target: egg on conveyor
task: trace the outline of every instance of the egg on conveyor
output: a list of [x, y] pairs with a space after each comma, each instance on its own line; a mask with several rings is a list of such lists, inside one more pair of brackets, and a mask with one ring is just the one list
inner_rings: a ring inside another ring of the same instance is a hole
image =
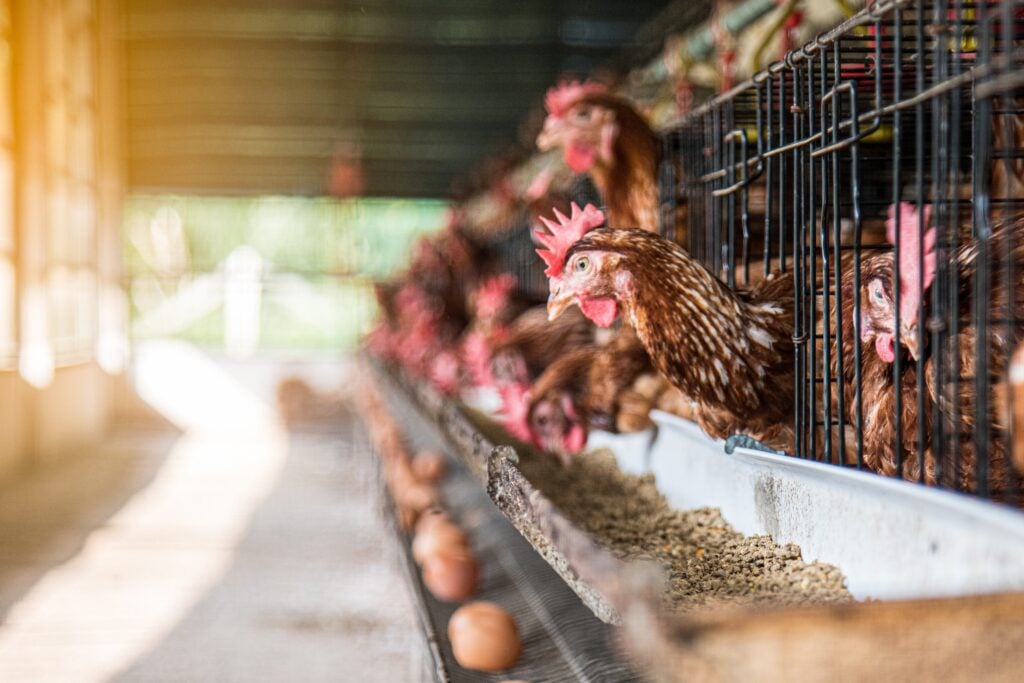
[[455, 524], [445, 519], [436, 519], [432, 521], [426, 521], [421, 527], [418, 523], [412, 545], [412, 552], [415, 562], [420, 565], [424, 565], [429, 557], [442, 553], [467, 549], [469, 542], [464, 532]]
[[490, 672], [502, 671], [515, 665], [522, 653], [522, 645], [516, 622], [510, 613], [498, 605], [488, 602], [472, 602], [461, 607], [453, 613], [448, 626], [448, 635], [456, 661], [464, 668]]
[[462, 601], [470, 597], [476, 592], [479, 573], [479, 568], [476, 558], [468, 548], [457, 548], [453, 547], [428, 556], [423, 564], [422, 571], [423, 582], [433, 595], [440, 600], [450, 602]]
[[441, 479], [445, 471], [445, 464], [443, 456], [438, 453], [431, 451], [420, 451], [413, 459], [411, 464], [413, 472], [418, 479], [425, 482], [432, 483], [436, 482]]

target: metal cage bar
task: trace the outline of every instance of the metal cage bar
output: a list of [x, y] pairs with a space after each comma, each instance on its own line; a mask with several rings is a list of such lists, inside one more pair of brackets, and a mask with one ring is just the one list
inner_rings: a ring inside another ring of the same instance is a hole
[[[1024, 8], [1021, 0], [893, 0], [877, 3], [745, 82], [685, 116], [663, 134], [664, 149], [676, 158], [663, 166], [663, 205], [673, 207], [676, 195], [687, 205], [689, 251], [733, 288], [747, 286], [770, 270], [790, 270], [794, 278], [794, 456], [865, 469], [1012, 502], [1021, 494], [1021, 474], [1010, 466], [1005, 383], [1007, 356], [1024, 337], [1024, 321], [1017, 320], [1017, 297], [1024, 298], [1020, 258], [1024, 227]], [[886, 262], [894, 351], [883, 378], [865, 375], [868, 363], [884, 357], [870, 317], [883, 310], [865, 296], [879, 275], [865, 280], [865, 269]], [[892, 432], [877, 440], [879, 421], [886, 419]]]

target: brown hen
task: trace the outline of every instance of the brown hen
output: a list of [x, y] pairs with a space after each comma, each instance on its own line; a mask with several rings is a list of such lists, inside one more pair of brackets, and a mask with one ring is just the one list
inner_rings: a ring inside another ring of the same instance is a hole
[[578, 313], [559, 321], [555, 325], [549, 324], [544, 307], [534, 307], [523, 312], [504, 329], [495, 335], [492, 341], [490, 366], [493, 378], [499, 386], [512, 383], [527, 385], [568, 349], [594, 344], [595, 328], [584, 316]]
[[[927, 209], [920, 217], [911, 204], [900, 205], [901, 258], [899, 284], [895, 284], [893, 253], [873, 255], [862, 262], [860, 340], [875, 347], [861, 349], [862, 392], [864, 409], [864, 457], [867, 467], [888, 475], [898, 475], [897, 459], [903, 460], [902, 476], [916, 480], [920, 474], [919, 448], [924, 453], [924, 480], [964, 490], [977, 489], [976, 418], [977, 330], [972, 316], [979, 247], [976, 239], [960, 246], [952, 255], [958, 291], [957, 334], [948, 340], [949, 347], [939, 352], [921, 345], [919, 321], [936, 268], [935, 236]], [[992, 255], [991, 290], [986, 316], [993, 321], [1013, 320], [1013, 324], [995, 322], [988, 331], [988, 413], [985, 418], [993, 433], [987, 450], [989, 487], [997, 491], [1021, 484], [1018, 476], [1010, 469], [1006, 451], [1007, 418], [1006, 407], [1007, 360], [1014, 347], [1024, 340], [1024, 243], [1020, 239], [1024, 216], [996, 224], [986, 246]], [[844, 394], [848, 419], [855, 420], [854, 384], [853, 275], [850, 269], [844, 274], [843, 323]], [[948, 439], [944, 451], [957, 454], [953, 462], [943, 461], [939, 470], [932, 448], [932, 431], [936, 402]], [[896, 431], [894, 362], [898, 354], [901, 360], [900, 393], [900, 435]], [[919, 399], [917, 384], [919, 356], [926, 394]], [[919, 416], [923, 419], [924, 441], [918, 444]], [[890, 212], [890, 240], [896, 232], [894, 212]], [[899, 290], [899, 326], [896, 322], [895, 289]], [[1009, 289], [1007, 285], [1010, 271], [1015, 279]], [[920, 225], [925, 227], [922, 246]], [[956, 377], [948, 376], [957, 367]]]
[[[580, 347], [562, 355], [544, 371], [530, 389], [529, 407], [526, 415], [533, 440], [546, 450], [554, 452], [577, 452], [582, 449], [591, 428], [614, 432], [618, 430], [622, 402], [639, 376], [652, 370], [650, 359], [635, 333], [629, 327], [623, 327], [607, 345]], [[639, 430], [648, 425], [635, 425]], [[654, 404], [650, 400], [646, 411]]]
[[743, 432], [777, 447], [790, 448], [794, 389], [792, 336], [794, 287], [791, 274], [771, 274], [750, 290], [731, 290], [677, 244], [642, 230], [598, 228], [605, 221], [602, 213], [590, 205], [583, 211], [574, 205], [571, 219], [556, 213], [559, 223], [547, 222], [551, 235], [537, 235], [548, 250], [538, 250], [546, 262], [550, 289], [548, 308], [552, 320], [574, 303], [599, 326], [609, 326], [620, 314], [632, 325], [656, 368], [696, 405], [696, 418], [702, 429], [715, 438]]
[[548, 115], [537, 141], [538, 148], [542, 151], [561, 147], [566, 164], [576, 173], [589, 173], [607, 209], [609, 226], [614, 227], [638, 227], [656, 234], [660, 229], [660, 202], [658, 188], [658, 173], [662, 155], [657, 136], [646, 121], [626, 99], [606, 92], [603, 86], [593, 83], [566, 83], [548, 91], [545, 101]]

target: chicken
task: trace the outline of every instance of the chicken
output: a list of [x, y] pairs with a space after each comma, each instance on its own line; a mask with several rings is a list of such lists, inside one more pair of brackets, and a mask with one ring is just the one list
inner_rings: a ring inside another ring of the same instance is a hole
[[515, 383], [527, 385], [538, 376], [557, 358], [568, 349], [594, 343], [595, 328], [580, 314], [568, 316], [554, 325], [549, 325], [544, 307], [535, 307], [525, 311], [508, 326], [492, 337], [491, 344], [490, 371], [494, 381], [498, 386]]
[[545, 102], [548, 114], [537, 140], [538, 148], [543, 152], [560, 146], [567, 165], [576, 173], [589, 173], [607, 209], [609, 224], [613, 227], [638, 227], [656, 234], [660, 229], [660, 203], [658, 187], [658, 174], [662, 156], [658, 138], [649, 125], [628, 101], [605, 91], [604, 86], [590, 82], [581, 84], [576, 82], [562, 84], [548, 91]]
[[[899, 431], [897, 435], [895, 379], [893, 365], [897, 352], [893, 297], [894, 253], [888, 251], [863, 258], [860, 265], [860, 317], [855, 326], [855, 264], [851, 259], [843, 264], [841, 295], [842, 346], [840, 352], [836, 352], [837, 340], [832, 337], [831, 368], [833, 377], [839, 377], [839, 363], [842, 359], [842, 389], [844, 417], [853, 428], [857, 426], [857, 405], [856, 382], [858, 332], [861, 345], [860, 353], [862, 440], [863, 465], [870, 470], [882, 474], [915, 480], [919, 478], [921, 465], [918, 452], [924, 453], [925, 467], [933, 481], [934, 465], [930, 451], [930, 439], [918, 444], [918, 415], [924, 415], [926, 440], [931, 431], [932, 403], [926, 399], [923, 414], [918, 408], [917, 365], [901, 357], [899, 384], [900, 412]], [[926, 287], [934, 277], [934, 258], [921, 258], [918, 224], [907, 216], [901, 222], [901, 273], [903, 282], [900, 291], [901, 320], [906, 321], [919, 304], [922, 285]], [[888, 225], [890, 242], [895, 242], [895, 222], [891, 211]], [[930, 248], [935, 239], [934, 231], [925, 232], [925, 244]], [[923, 276], [916, 275], [923, 260], [925, 267]], [[839, 410], [837, 391], [833, 401], [834, 409]], [[836, 320], [836, 305], [833, 301], [832, 320]]]
[[[930, 399], [938, 404], [943, 421], [953, 423], [945, 427], [959, 451], [955, 472], [948, 466], [943, 477], [956, 476], [951, 484], [967, 490], [977, 490], [976, 418], [988, 421], [990, 440], [982, 448], [987, 450], [987, 487], [997, 492], [1020, 487], [1022, 481], [1009, 467], [1007, 450], [1008, 420], [1004, 410], [999, 409], [1006, 404], [1007, 370], [1010, 354], [1024, 339], [1024, 242], [1021, 238], [1024, 227], [1024, 214], [995, 223], [988, 241], [990, 290], [984, 313], [988, 320], [987, 368], [978, 368], [978, 336], [972, 314], [975, 307], [973, 286], [977, 275], [980, 246], [976, 241], [963, 244], [955, 254], [959, 292], [958, 330], [953, 347], [958, 355], [959, 374], [958, 395], [951, 395], [948, 376], [939, 386], [940, 377], [936, 365], [948, 362], [938, 350], [918, 347], [920, 321], [916, 314], [906, 324], [901, 320], [900, 340], [915, 360], [920, 356], [925, 357], [925, 380]], [[975, 377], [980, 373], [986, 374], [991, 393], [987, 398], [987, 415], [978, 415]]]
[[655, 409], [691, 420], [695, 419], [691, 402], [663, 376], [652, 369], [651, 373], [647, 372], [638, 376], [629, 388], [622, 390], [617, 397], [617, 412], [615, 418], [616, 431], [620, 433], [629, 433], [642, 431], [655, 425], [650, 412]]
[[[546, 451], [562, 454], [580, 452], [591, 429], [617, 431], [622, 398], [630, 391], [635, 380], [652, 369], [646, 352], [633, 331], [625, 327], [605, 346], [590, 345], [569, 351], [553, 362], [530, 388], [526, 418], [533, 442]], [[653, 405], [652, 400], [647, 403], [647, 413]]]
[[472, 245], [459, 233], [452, 230], [418, 241], [407, 273], [395, 282], [374, 288], [382, 314], [380, 322], [366, 337], [367, 348], [381, 359], [398, 362], [410, 376], [429, 379], [445, 394], [454, 394], [462, 382], [462, 370], [458, 356], [450, 349], [463, 333], [469, 321], [465, 299], [461, 289], [462, 283], [473, 277], [478, 259], [474, 258]]
[[482, 280], [471, 298], [471, 305], [473, 313], [472, 326], [484, 332], [489, 332], [499, 327], [507, 325], [522, 311], [522, 307], [512, 296], [518, 282], [516, 277], [508, 272], [488, 277]]
[[[517, 385], [520, 389], [507, 388], [502, 391], [504, 422], [507, 429], [517, 437], [553, 455], [567, 468], [571, 462], [571, 454], [579, 452], [584, 447], [587, 437], [585, 418], [580, 415], [576, 408], [574, 394], [584, 384], [587, 367], [591, 364], [598, 350], [596, 346], [589, 345], [568, 352], [552, 363], [533, 386]], [[537, 400], [533, 399], [532, 391], [536, 392]]]
[[520, 303], [512, 300], [512, 292], [517, 284], [517, 279], [512, 274], [504, 273], [483, 279], [471, 296], [471, 308], [474, 314], [471, 322], [459, 344], [461, 359], [473, 383], [478, 386], [490, 386], [494, 384], [494, 377], [491, 370], [492, 352], [491, 345], [505, 335], [507, 326], [522, 310]]
[[537, 250], [546, 263], [550, 294], [547, 308], [552, 321], [574, 303], [598, 326], [608, 327], [621, 315], [633, 327], [656, 369], [694, 403], [697, 422], [710, 436], [722, 438], [742, 432], [776, 447], [791, 447], [794, 386], [792, 337], [794, 284], [790, 273], [773, 273], [751, 290], [731, 290], [675, 243], [640, 229], [603, 229], [604, 215], [591, 205], [582, 210], [574, 204], [570, 218], [556, 212], [557, 221], [545, 221], [551, 233], [537, 235], [546, 249]]
[[[902, 458], [917, 451], [918, 405], [922, 404], [926, 441], [920, 445], [925, 453], [925, 480], [965, 490], [977, 490], [976, 419], [977, 330], [972, 316], [979, 249], [977, 241], [964, 242], [952, 255], [960, 306], [955, 337], [951, 335], [948, 348], [938, 350], [920, 346], [920, 310], [937, 269], [934, 228], [928, 228], [920, 239], [918, 226], [931, 224], [927, 208], [920, 216], [910, 203], [899, 208], [901, 243], [899, 321], [897, 330], [891, 253], [872, 256], [863, 263], [861, 341], [874, 342], [874, 353], [862, 353], [863, 392], [871, 406], [865, 426], [865, 462], [882, 472], [895, 475], [895, 424], [882, 406], [893, 401], [891, 364], [904, 350], [909, 357], [901, 372]], [[988, 361], [989, 398], [986, 419], [992, 437], [987, 449], [988, 487], [998, 492], [1020, 485], [1020, 478], [1010, 470], [1006, 448], [1008, 417], [1006, 413], [1007, 365], [1011, 351], [1024, 340], [1024, 244], [1019, 237], [1024, 226], [1024, 216], [996, 224], [987, 245], [993, 256], [990, 273], [991, 291], [986, 314], [993, 323], [989, 328]], [[930, 442], [934, 409], [937, 404], [949, 444], [945, 448], [958, 453], [955, 462], [937, 461]], [[917, 359], [921, 358], [926, 396], [917, 397]], [[909, 458], [903, 475], [915, 479], [919, 473], [917, 459]], [[895, 214], [890, 212], [890, 234], [895, 235]], [[847, 373], [847, 395], [852, 387], [852, 376]], [[947, 375], [954, 367], [960, 368], [956, 378]], [[1006, 284], [1011, 271], [1015, 280], [1009, 289]], [[1002, 257], [1009, 253], [1010, 273]], [[852, 309], [844, 314], [844, 323], [852, 314]], [[957, 395], [950, 393], [956, 379]], [[1013, 325], [997, 322], [1012, 319]], [[943, 370], [947, 376], [939, 383]]]
[[633, 329], [624, 325], [607, 344], [600, 347], [587, 371], [586, 379], [577, 403], [591, 426], [609, 431], [615, 431], [618, 405], [622, 392], [630, 387], [639, 375], [653, 371], [651, 361]]

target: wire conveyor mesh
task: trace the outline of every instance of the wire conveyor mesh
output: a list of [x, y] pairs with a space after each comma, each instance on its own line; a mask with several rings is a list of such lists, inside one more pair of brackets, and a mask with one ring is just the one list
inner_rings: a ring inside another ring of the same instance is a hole
[[[436, 600], [423, 585], [411, 559], [405, 537], [399, 532], [410, 576], [424, 612], [421, 616], [429, 638], [435, 638], [439, 680], [472, 682], [523, 679], [532, 683], [574, 681], [598, 683], [643, 680], [627, 663], [615, 643], [615, 628], [600, 621], [491, 502], [481, 485], [464, 466], [449, 458], [449, 472], [442, 489], [445, 506], [472, 538], [472, 545], [482, 567], [481, 589], [476, 599], [492, 601], [509, 610], [516, 618], [523, 642], [523, 655], [516, 667], [500, 674], [486, 674], [463, 669], [454, 660], [446, 634], [448, 619], [458, 606]], [[389, 385], [386, 395], [391, 409], [412, 449], [432, 448], [443, 452], [450, 449], [448, 442], [408, 398]]]

